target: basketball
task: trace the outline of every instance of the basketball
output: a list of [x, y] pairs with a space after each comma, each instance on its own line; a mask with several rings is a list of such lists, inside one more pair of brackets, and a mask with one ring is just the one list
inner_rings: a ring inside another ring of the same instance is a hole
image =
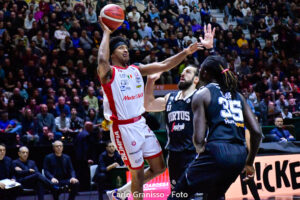
[[102, 8], [100, 15], [104, 24], [113, 31], [117, 29], [117, 28], [123, 24], [124, 18], [124, 13], [123, 9], [119, 6], [114, 4], [109, 4]]

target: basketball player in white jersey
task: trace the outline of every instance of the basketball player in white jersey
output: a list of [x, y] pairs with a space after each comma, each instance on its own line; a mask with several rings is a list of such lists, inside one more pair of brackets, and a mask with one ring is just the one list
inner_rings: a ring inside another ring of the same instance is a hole
[[[124, 162], [128, 167], [132, 176], [132, 182], [116, 190], [107, 192], [109, 199], [123, 199], [131, 192], [135, 200], [143, 199], [143, 184], [165, 171], [165, 165], [160, 145], [154, 134], [145, 123], [145, 119], [141, 115], [145, 112], [144, 103], [144, 85], [142, 76], [149, 75], [155, 73], [169, 70], [181, 63], [187, 56], [192, 54], [203, 47], [210, 49], [212, 43], [210, 40], [214, 38], [208, 35], [212, 34], [210, 24], [204, 39], [200, 38], [201, 42], [192, 44], [187, 48], [175, 55], [163, 61], [145, 65], [129, 65], [129, 53], [126, 41], [120, 37], [110, 38], [111, 31], [102, 21], [100, 16], [99, 21], [103, 31], [103, 36], [98, 53], [98, 65], [97, 72], [104, 91], [104, 115], [106, 119], [112, 121], [111, 135], [111, 139], [117, 148]], [[146, 159], [150, 167], [144, 170], [144, 159]]]

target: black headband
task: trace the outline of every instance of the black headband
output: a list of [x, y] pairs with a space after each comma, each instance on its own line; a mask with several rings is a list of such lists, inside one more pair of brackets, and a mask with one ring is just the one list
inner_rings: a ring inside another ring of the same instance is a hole
[[116, 48], [122, 45], [126, 45], [127, 47], [127, 45], [124, 41], [120, 41], [118, 42], [114, 45], [111, 47], [110, 48], [110, 56]]

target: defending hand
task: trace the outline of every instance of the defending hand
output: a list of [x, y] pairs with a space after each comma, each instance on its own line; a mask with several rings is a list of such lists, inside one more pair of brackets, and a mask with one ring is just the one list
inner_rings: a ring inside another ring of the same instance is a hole
[[201, 36], [199, 39], [200, 39], [200, 43], [207, 49], [212, 49], [213, 47], [213, 43], [215, 32], [215, 28], [211, 29], [211, 24], [208, 24], [208, 26], [205, 25], [204, 28], [204, 40]]
[[159, 73], [155, 73], [147, 76], [147, 80], [149, 81], [153, 81], [154, 82], [159, 79], [161, 75], [163, 72], [157, 72]]

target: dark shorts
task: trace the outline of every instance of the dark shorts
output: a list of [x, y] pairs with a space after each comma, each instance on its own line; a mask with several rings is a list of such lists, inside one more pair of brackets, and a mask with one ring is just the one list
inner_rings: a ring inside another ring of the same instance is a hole
[[203, 193], [207, 194], [207, 199], [213, 199], [215, 200], [224, 198], [225, 193], [229, 187], [235, 180], [244, 168], [247, 155], [246, 146], [239, 144], [235, 144], [215, 142], [211, 142], [206, 144], [205, 151], [198, 156], [189, 166], [186, 170], [184, 174], [180, 179], [168, 199], [189, 199], [195, 192]]
[[181, 152], [169, 151], [168, 158], [168, 162], [167, 160], [168, 165], [170, 180], [172, 190], [176, 184], [181, 176], [185, 171], [189, 165], [196, 157], [196, 152], [194, 151], [185, 151]]

